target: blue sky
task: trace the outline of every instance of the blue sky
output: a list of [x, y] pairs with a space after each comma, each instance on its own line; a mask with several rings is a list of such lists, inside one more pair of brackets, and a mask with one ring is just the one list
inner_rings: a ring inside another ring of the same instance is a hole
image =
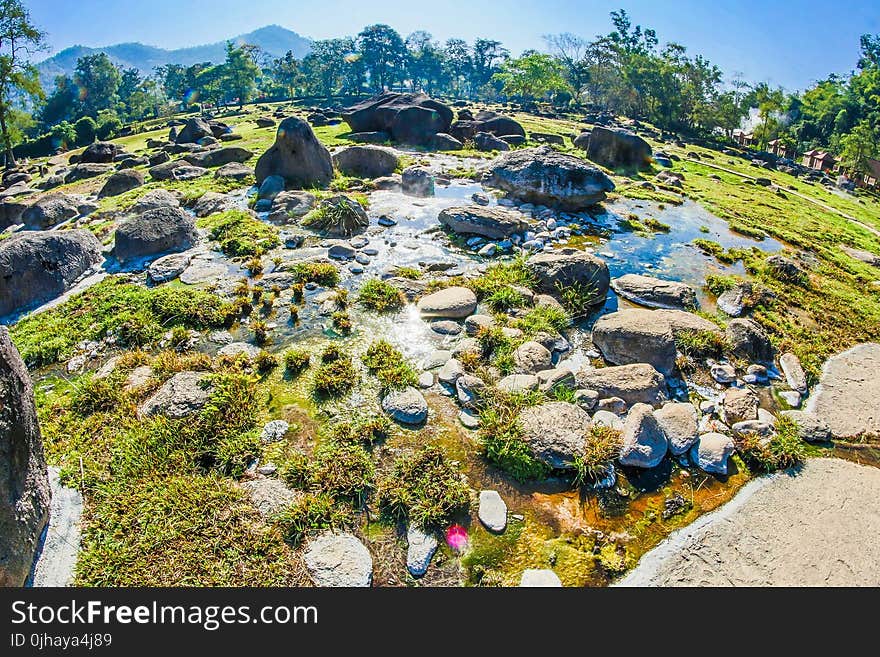
[[607, 1], [561, 0], [442, 0], [438, 3], [413, 0], [323, 0], [319, 2], [295, 0], [128, 0], [24, 0], [35, 22], [48, 32], [52, 53], [72, 45], [100, 46], [133, 40], [170, 49], [213, 42], [274, 23], [315, 39], [356, 34], [364, 25], [380, 22], [390, 24], [404, 35], [423, 28], [441, 40], [455, 36], [471, 41], [478, 37], [497, 38], [516, 54], [527, 48], [543, 48], [542, 34], [570, 32], [589, 37], [610, 31], [609, 11], [624, 7], [636, 23], [655, 28], [662, 42], [677, 41], [694, 53], [701, 53], [726, 72], [739, 72], [751, 81], [765, 81], [791, 89], [800, 89], [831, 72], [845, 73], [853, 69], [858, 56], [858, 37], [864, 33], [880, 33], [880, 2], [857, 0], [667, 0], [619, 0]]

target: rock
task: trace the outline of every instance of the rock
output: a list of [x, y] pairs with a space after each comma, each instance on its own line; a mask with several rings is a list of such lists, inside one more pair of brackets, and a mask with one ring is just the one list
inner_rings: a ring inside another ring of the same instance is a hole
[[807, 382], [806, 375], [797, 356], [792, 353], [788, 352], [779, 357], [779, 364], [789, 386], [803, 395], [807, 393]]
[[575, 390], [575, 402], [580, 406], [589, 412], [592, 412], [596, 407], [599, 401], [599, 394], [596, 390], [581, 389]]
[[256, 117], [255, 122], [258, 128], [267, 128], [276, 126], [276, 121], [274, 119], [267, 117]]
[[400, 160], [396, 152], [392, 149], [378, 146], [366, 145], [357, 145], [344, 148], [332, 156], [333, 163], [340, 172], [346, 175], [364, 178], [377, 178], [393, 174], [399, 165]]
[[492, 328], [495, 324], [495, 320], [491, 315], [476, 314], [466, 318], [464, 324], [467, 335], [472, 336], [476, 335], [482, 328]]
[[253, 359], [260, 353], [260, 349], [254, 345], [243, 342], [232, 342], [221, 348], [218, 352], [218, 356], [225, 356], [233, 358], [241, 354], [245, 355], [249, 359]]
[[787, 417], [794, 421], [798, 429], [798, 433], [802, 440], [812, 443], [818, 443], [831, 442], [833, 435], [830, 425], [817, 415], [811, 412], [794, 410], [780, 411], [780, 416]]
[[454, 358], [448, 358], [442, 365], [438, 373], [438, 381], [445, 384], [454, 386], [457, 381], [465, 372], [460, 362]]
[[420, 93], [404, 94], [385, 92], [354, 105], [342, 111], [341, 116], [354, 133], [386, 133], [395, 141], [415, 145], [428, 145], [437, 133], [448, 133], [453, 115], [449, 107]]
[[587, 157], [591, 160], [609, 168], [628, 167], [643, 168], [650, 165], [652, 153], [650, 145], [643, 139], [630, 131], [603, 127], [596, 125], [591, 132], [587, 149]]
[[[228, 195], [211, 191], [207, 191], [197, 200], [193, 210], [197, 217], [206, 217], [210, 215], [227, 211], [236, 208], [236, 200], [232, 197]], [[255, 215], [250, 215], [255, 218]]]
[[92, 232], [87, 230], [68, 230], [47, 232], [20, 232], [0, 241], [0, 316], [27, 309], [56, 297], [68, 290], [85, 273], [102, 261], [101, 244]]
[[496, 387], [500, 390], [511, 393], [515, 393], [536, 390], [540, 383], [536, 375], [529, 374], [512, 374], [505, 377], [498, 381]]
[[474, 408], [478, 406], [481, 399], [482, 393], [486, 386], [485, 382], [478, 377], [466, 373], [456, 379], [455, 385], [457, 396], [460, 403], [467, 408]]
[[189, 266], [192, 256], [188, 253], [176, 253], [161, 257], [149, 265], [147, 272], [149, 279], [155, 283], [164, 283], [176, 278]]
[[109, 164], [86, 163], [84, 164], [78, 164], [73, 167], [64, 175], [64, 183], [72, 183], [81, 180], [93, 178], [109, 172], [113, 170], [113, 165]]
[[197, 153], [192, 153], [184, 156], [184, 160], [197, 167], [210, 168], [218, 167], [232, 163], [242, 164], [252, 158], [254, 154], [252, 151], [238, 146], [225, 146], [227, 147], [215, 148]]
[[734, 451], [735, 447], [733, 440], [728, 436], [718, 433], [712, 432], [701, 435], [698, 442], [692, 446], [689, 454], [691, 462], [705, 472], [723, 475], [727, 475], [728, 460]]
[[129, 211], [130, 214], [141, 214], [146, 211], [162, 207], [178, 208], [181, 204], [176, 197], [168, 191], [163, 189], [157, 189], [149, 192], [140, 197], [133, 207]]
[[420, 388], [425, 389], [432, 387], [434, 384], [434, 374], [430, 372], [423, 372], [419, 375], [418, 382]]
[[674, 337], [669, 324], [662, 319], [656, 317], [652, 311], [636, 309], [626, 309], [605, 315], [597, 321], [593, 328], [592, 337], [593, 342], [606, 360], [617, 365], [624, 365], [636, 363], [648, 363], [664, 374], [670, 374], [675, 368], [676, 348]]
[[0, 501], [0, 587], [23, 587], [30, 573], [38, 543], [48, 522], [51, 499], [48, 475], [34, 399], [34, 393], [31, 378], [5, 326], [0, 326]]
[[254, 505], [263, 517], [268, 520], [298, 500], [300, 495], [286, 486], [283, 482], [277, 479], [265, 477], [241, 482], [241, 486], [247, 491]]
[[141, 186], [144, 184], [145, 178], [143, 171], [131, 169], [123, 169], [111, 175], [103, 186], [98, 195], [99, 198], [116, 196]]
[[273, 420], [265, 424], [261, 431], [260, 438], [262, 444], [270, 444], [282, 440], [287, 433], [290, 427], [288, 422], [278, 419], [280, 420]]
[[710, 332], [722, 337], [723, 333], [720, 327], [711, 321], [700, 316], [692, 313], [679, 310], [654, 310], [654, 316], [668, 322], [675, 338], [688, 333]]
[[596, 304], [604, 302], [609, 288], [610, 278], [607, 266], [604, 261], [588, 253], [575, 249], [559, 249], [551, 252], [538, 253], [530, 257], [527, 262], [527, 267], [536, 278], [538, 291], [550, 294], [560, 294], [561, 290], [577, 286], [590, 292], [588, 303]]
[[269, 175], [259, 184], [258, 197], [260, 200], [273, 201], [277, 197], [281, 195], [285, 188], [285, 179], [279, 175]]
[[819, 416], [827, 422], [835, 439], [846, 440], [866, 436], [880, 436], [880, 377], [876, 376], [880, 369], [880, 343], [863, 343], [832, 357], [824, 363], [818, 387], [810, 398], [806, 410]]
[[183, 160], [175, 160], [159, 163], [149, 168], [148, 172], [153, 180], [158, 181], [171, 180], [175, 179], [175, 173], [177, 169], [185, 169], [191, 166]]
[[183, 144], [196, 143], [202, 138], [213, 135], [210, 125], [204, 120], [198, 117], [194, 117], [189, 119], [177, 135], [174, 143]]
[[728, 323], [725, 333], [732, 346], [732, 352], [739, 357], [752, 361], [756, 361], [761, 363], [772, 362], [773, 356], [773, 348], [767, 335], [761, 326], [751, 319], [733, 319]]
[[483, 525], [491, 532], [502, 533], [506, 529], [507, 523], [507, 505], [496, 490], [481, 490], [479, 496], [478, 517]]
[[431, 329], [435, 332], [442, 335], [459, 335], [462, 331], [461, 325], [454, 321], [450, 320], [437, 320], [430, 323]]
[[549, 392], [557, 388], [562, 387], [573, 389], [576, 387], [575, 375], [567, 368], [552, 368], [536, 372], [539, 380], [539, 386], [542, 391]]
[[328, 531], [311, 540], [308, 544], [303, 556], [305, 564], [315, 585], [321, 587], [371, 587], [373, 565], [371, 556], [368, 550], [358, 538], [348, 533], [339, 533]]
[[661, 430], [667, 439], [670, 453], [675, 456], [685, 453], [698, 439], [698, 418], [696, 409], [692, 403], [671, 402], [666, 404], [653, 413]]
[[638, 467], [647, 469], [655, 467], [663, 460], [668, 449], [668, 441], [655, 416], [652, 407], [646, 404], [637, 403], [630, 410], [626, 418], [622, 431], [622, 447], [619, 459], [621, 465]]
[[43, 230], [53, 227], [80, 214], [77, 199], [69, 195], [58, 193], [53, 193], [41, 197], [22, 212], [21, 219], [28, 229]]
[[661, 280], [653, 277], [634, 274], [627, 274], [611, 281], [611, 286], [619, 295], [638, 304], [652, 308], [675, 309], [685, 309], [698, 307], [696, 292], [690, 286], [683, 283]]
[[775, 254], [768, 257], [765, 261], [769, 271], [773, 274], [774, 277], [785, 282], [801, 284], [808, 280], [807, 272], [795, 260], [779, 254]]
[[278, 129], [275, 143], [257, 161], [255, 172], [257, 184], [262, 184], [268, 177], [277, 175], [284, 179], [287, 186], [295, 188], [325, 187], [333, 179], [333, 169], [331, 157], [327, 150], [318, 140], [308, 123], [296, 117], [288, 117], [281, 122]]
[[170, 419], [181, 419], [192, 415], [200, 411], [210, 399], [211, 387], [206, 384], [206, 374], [202, 372], [184, 371], [176, 374], [162, 385], [159, 390], [143, 403], [139, 410], [141, 416], [153, 416], [160, 415]]
[[356, 255], [356, 251], [349, 243], [342, 241], [337, 241], [328, 248], [328, 257], [335, 259], [348, 260], [352, 258]]
[[523, 438], [536, 458], [555, 469], [570, 469], [574, 467], [575, 457], [583, 453], [586, 434], [590, 426], [590, 418], [586, 411], [576, 405], [565, 402], [547, 402], [523, 410], [518, 419], [519, 424], [523, 431]]
[[629, 405], [622, 398], [616, 397], [611, 397], [598, 400], [597, 408], [598, 410], [610, 412], [618, 416], [622, 416], [626, 414]]
[[473, 137], [474, 144], [477, 150], [490, 152], [493, 151], [510, 151], [510, 145], [505, 141], [497, 137], [490, 133], [484, 132], [478, 132]]
[[434, 195], [435, 188], [434, 183], [434, 177], [428, 169], [416, 166], [412, 166], [403, 170], [401, 174], [401, 191], [405, 194], [418, 197], [429, 197]]
[[716, 301], [718, 308], [731, 317], [739, 317], [745, 312], [753, 307], [755, 294], [753, 284], [744, 281], [721, 293]]
[[717, 382], [723, 384], [729, 384], [735, 382], [737, 378], [736, 370], [733, 365], [727, 364], [715, 363], [710, 366], [710, 376]]
[[318, 217], [313, 220], [309, 216], [308, 227], [336, 237], [347, 237], [362, 232], [368, 228], [369, 220], [362, 206], [355, 199], [339, 194], [320, 200], [316, 212], [323, 212], [323, 216]]
[[499, 207], [483, 207], [476, 205], [448, 208], [441, 211], [439, 215], [439, 222], [457, 234], [477, 235], [490, 239], [503, 239], [509, 237], [515, 233], [520, 233], [528, 229], [529, 225], [522, 217], [520, 213]]
[[755, 420], [748, 420], [736, 423], [731, 426], [732, 431], [736, 436], [755, 435], [765, 438], [769, 437], [774, 433], [773, 424], [757, 419]]
[[4, 198], [0, 203], [0, 232], [8, 227], [22, 222], [23, 213], [30, 207], [25, 203]]
[[134, 368], [126, 378], [125, 387], [128, 390], [139, 388], [147, 383], [153, 375], [154, 373], [153, 369], [147, 365]]
[[643, 403], [654, 405], [658, 405], [667, 399], [667, 392], [665, 380], [662, 374], [649, 364], [642, 363], [613, 367], [605, 367], [579, 373], [576, 377], [579, 385], [587, 389], [596, 390], [600, 398], [619, 397], [625, 400], [628, 404]]
[[407, 569], [413, 577], [422, 577], [426, 573], [438, 546], [438, 542], [435, 536], [426, 532], [412, 523], [408, 528], [407, 533]]
[[518, 122], [511, 118], [499, 115], [491, 111], [481, 111], [475, 118], [466, 113], [459, 112], [458, 119], [452, 126], [450, 132], [455, 138], [464, 141], [471, 139], [478, 133], [482, 132], [501, 137], [518, 137], [524, 140], [526, 134], [524, 129]]
[[514, 353], [514, 361], [518, 370], [522, 373], [529, 374], [534, 374], [540, 371], [550, 369], [552, 362], [552, 353], [539, 343], [532, 341], [528, 341], [519, 346]]
[[602, 426], [621, 431], [624, 425], [623, 421], [618, 415], [606, 410], [597, 410], [593, 416], [592, 420], [593, 426]]
[[428, 417], [428, 405], [422, 393], [415, 388], [409, 386], [401, 390], [393, 390], [386, 394], [382, 401], [382, 409], [395, 420], [404, 424], [413, 425], [422, 424]]
[[430, 138], [427, 145], [430, 149], [442, 151], [455, 151], [463, 149], [464, 146], [462, 142], [450, 135], [445, 133], [437, 133]]
[[358, 143], [383, 144], [391, 141], [391, 137], [389, 133], [381, 131], [367, 131], [369, 132], [352, 133], [348, 136], [348, 140]]
[[115, 234], [114, 256], [122, 263], [142, 257], [155, 255], [169, 251], [176, 252], [184, 251], [190, 248], [197, 242], [198, 236], [193, 218], [178, 208], [162, 207], [147, 211], [140, 215], [125, 220], [118, 227]]
[[563, 586], [559, 578], [552, 570], [546, 569], [526, 569], [521, 576], [519, 587], [554, 588]]
[[464, 409], [459, 412], [459, 422], [466, 428], [470, 430], [477, 430], [480, 426], [480, 419], [478, 415], [468, 409]]
[[93, 143], [86, 147], [80, 156], [78, 161], [81, 163], [102, 163], [100, 164], [112, 163], [120, 151], [117, 145], [110, 142], [99, 142]]
[[844, 245], [840, 245], [840, 249], [849, 256], [861, 262], [880, 268], [880, 256], [864, 250], [854, 248]]
[[213, 176], [218, 179], [229, 179], [242, 181], [254, 176], [254, 170], [243, 164], [235, 162], [230, 162], [219, 167]]
[[569, 210], [579, 210], [604, 200], [607, 192], [615, 190], [614, 183], [603, 172], [579, 158], [559, 153], [547, 145], [538, 148], [516, 150], [502, 155], [489, 165], [483, 179], [485, 185], [503, 190], [512, 196], [526, 202], [556, 206]]
[[473, 291], [468, 288], [460, 287], [450, 287], [423, 297], [418, 301], [417, 308], [424, 317], [431, 317], [455, 319], [461, 319], [473, 314], [477, 305], [477, 300]]
[[748, 390], [740, 388], [728, 388], [724, 393], [722, 397], [722, 418], [725, 423], [730, 426], [739, 422], [757, 419], [758, 403], [758, 398]]

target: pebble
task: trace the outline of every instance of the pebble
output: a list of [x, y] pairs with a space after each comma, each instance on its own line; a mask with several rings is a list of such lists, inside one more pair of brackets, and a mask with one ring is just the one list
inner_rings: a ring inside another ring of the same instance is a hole
[[388, 227], [396, 226], [398, 222], [394, 219], [388, 216], [383, 216], [378, 219], [377, 223], [381, 226]]
[[479, 501], [478, 516], [480, 520], [486, 528], [493, 532], [500, 533], [506, 529], [507, 523], [507, 505], [496, 490], [482, 490], [479, 495]]
[[261, 434], [261, 442], [264, 444], [268, 444], [280, 441], [285, 435], [290, 427], [289, 423], [283, 420], [273, 420], [264, 425]]
[[480, 421], [478, 416], [466, 410], [462, 410], [459, 414], [459, 422], [466, 428], [472, 430], [478, 429], [480, 426]]
[[424, 389], [432, 387], [434, 384], [434, 377], [433, 373], [429, 372], [422, 372], [419, 377], [418, 382], [420, 387]]
[[800, 392], [793, 390], [788, 391], [783, 391], [778, 394], [787, 404], [793, 408], [798, 408], [801, 404], [802, 399]]
[[421, 577], [426, 573], [432, 559], [438, 546], [438, 542], [435, 536], [427, 533], [420, 528], [410, 524], [407, 533], [407, 541], [408, 545], [407, 554], [407, 567], [410, 573], [414, 577]]

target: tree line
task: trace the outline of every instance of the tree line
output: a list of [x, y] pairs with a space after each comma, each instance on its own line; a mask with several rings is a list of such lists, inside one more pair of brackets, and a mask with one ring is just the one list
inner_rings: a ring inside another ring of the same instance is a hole
[[472, 43], [453, 38], [441, 43], [423, 30], [404, 37], [388, 25], [370, 25], [355, 36], [314, 41], [308, 55], [298, 60], [291, 52], [275, 59], [254, 45], [227, 43], [225, 62], [162, 66], [146, 77], [135, 69], [120, 69], [103, 53], [80, 58], [72, 75], [56, 77], [53, 88], [43, 93], [34, 68], [21, 55], [41, 48], [45, 35], [32, 24], [20, 0], [0, 0], [0, 127], [8, 163], [13, 145], [29, 138], [32, 151], [79, 145], [118, 134], [130, 122], [170, 115], [186, 109], [308, 97], [355, 97], [387, 90], [421, 91], [434, 96], [487, 101], [547, 102], [561, 109], [591, 109], [643, 119], [663, 130], [697, 136], [730, 138], [742, 125], [750, 128], [760, 149], [776, 138], [801, 152], [813, 148], [826, 148], [840, 154], [851, 169], [866, 171], [867, 159], [877, 155], [880, 141], [880, 37], [863, 35], [857, 71], [846, 77], [832, 75], [799, 94], [761, 84], [751, 85], [735, 74], [726, 78], [718, 66], [676, 43], [661, 44], [655, 30], [634, 24], [625, 10], [611, 12], [612, 31], [590, 40], [570, 33], [545, 35], [545, 51], [527, 50], [516, 58], [497, 40], [479, 38]]

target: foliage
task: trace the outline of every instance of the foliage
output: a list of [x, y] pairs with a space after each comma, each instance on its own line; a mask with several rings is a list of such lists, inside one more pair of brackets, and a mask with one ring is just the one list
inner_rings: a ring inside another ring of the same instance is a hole
[[351, 520], [351, 513], [343, 507], [336, 504], [335, 500], [329, 495], [319, 493], [317, 494], [306, 494], [297, 499], [294, 503], [281, 510], [273, 520], [292, 547], [298, 547], [306, 537], [319, 531], [337, 529], [347, 526]]
[[283, 359], [286, 371], [292, 374], [298, 374], [305, 370], [310, 364], [311, 357], [308, 351], [301, 349], [292, 348], [285, 352]]
[[354, 367], [350, 357], [341, 353], [338, 358], [328, 361], [324, 360], [315, 373], [313, 383], [313, 389], [316, 395], [334, 397], [349, 393], [357, 383], [359, 379], [358, 374]]
[[358, 301], [367, 308], [380, 312], [387, 312], [400, 309], [405, 303], [405, 298], [402, 292], [388, 282], [374, 278], [368, 280], [362, 285], [358, 295]]
[[211, 239], [218, 241], [221, 249], [225, 254], [231, 257], [260, 256], [280, 244], [277, 229], [273, 226], [264, 223], [247, 211], [237, 210], [230, 210], [212, 215], [198, 221], [199, 227], [210, 230]]
[[806, 447], [799, 434], [798, 426], [794, 420], [785, 416], [779, 416], [775, 424], [775, 432], [769, 439], [753, 434], [747, 434], [740, 439], [738, 449], [745, 462], [750, 468], [765, 472], [769, 472], [796, 466], [803, 462], [806, 456]]
[[295, 264], [291, 270], [298, 282], [305, 283], [312, 282], [325, 287], [332, 287], [338, 284], [340, 279], [339, 272], [336, 266], [331, 263], [325, 262], [304, 262]]
[[373, 343], [360, 358], [369, 371], [375, 374], [381, 383], [384, 390], [400, 389], [417, 385], [418, 375], [412, 366], [404, 359], [403, 355], [385, 340], [381, 340]]
[[595, 482], [607, 475], [609, 465], [620, 456], [622, 445], [621, 432], [615, 429], [600, 425], [592, 425], [587, 433], [582, 454], [576, 454], [574, 461], [576, 485], [581, 485]]
[[546, 477], [550, 470], [548, 466], [535, 458], [523, 437], [522, 430], [517, 421], [521, 410], [538, 402], [540, 393], [511, 393], [495, 390], [484, 393], [486, 398], [480, 410], [481, 427], [479, 433], [481, 450], [488, 460], [520, 481], [539, 480]]

